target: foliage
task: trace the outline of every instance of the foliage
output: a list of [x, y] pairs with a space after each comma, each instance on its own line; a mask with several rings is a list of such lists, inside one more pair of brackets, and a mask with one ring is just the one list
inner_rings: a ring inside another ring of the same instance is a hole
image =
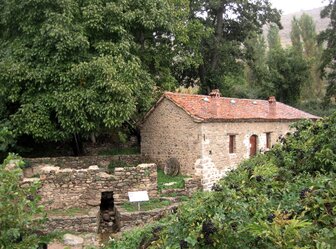
[[[160, 199], [150, 199], [149, 201], [141, 202], [140, 205], [140, 211], [147, 211], [155, 209], [164, 207], [169, 205], [172, 203], [168, 200]], [[138, 205], [137, 203], [133, 203], [127, 202], [122, 204], [122, 208], [129, 212], [134, 212], [138, 211]]]
[[33, 183], [28, 186], [22, 186], [21, 182], [22, 178], [22, 171], [20, 167], [23, 166], [22, 159], [14, 154], [10, 154], [0, 167], [0, 248], [5, 249], [16, 249], [37, 248], [38, 243], [44, 238], [40, 237], [36, 233], [42, 220], [34, 216], [43, 214], [43, 207], [38, 205], [39, 199], [37, 192], [39, 185], [38, 183]]
[[6, 123], [0, 124], [0, 160], [1, 160], [4, 155], [1, 155], [1, 154], [5, 154], [6, 151], [11, 148], [15, 145], [15, 140], [13, 132], [8, 128], [8, 124], [7, 126]]
[[[336, 133], [335, 129], [336, 113], [328, 118], [314, 122], [301, 122], [295, 125], [295, 132], [282, 139], [281, 143], [265, 154], [257, 156], [242, 163], [238, 169], [231, 172], [214, 187], [212, 192], [199, 193], [184, 205], [180, 206], [177, 212], [161, 223], [161, 230], [158, 236], [152, 236], [153, 240], [147, 248], [292, 248], [336, 248], [336, 184], [334, 180], [336, 176]], [[121, 239], [120, 244], [127, 248], [138, 248], [142, 238], [138, 230], [136, 234], [138, 242], [127, 243], [131, 235]], [[115, 242], [110, 248], [118, 248], [119, 242]]]
[[177, 84], [178, 72], [198, 65], [201, 61], [197, 47], [203, 34], [203, 25], [197, 20], [188, 21], [189, 15], [189, 1], [183, 0], [170, 1], [158, 0], [148, 0], [139, 2], [130, 0], [81, 1], [77, 0], [57, 1], [33, 0], [23, 1], [1, 1], [0, 26], [2, 31], [0, 35], [0, 84], [1, 94], [0, 121], [7, 118], [11, 123], [11, 128], [17, 136], [27, 135], [38, 141], [67, 141], [73, 139], [77, 140], [82, 136], [88, 136], [93, 132], [98, 133], [104, 129], [117, 128], [126, 123], [133, 124], [138, 115], [147, 110], [158, 92], [163, 90], [174, 89]]
[[327, 43], [326, 47], [323, 52], [323, 59], [322, 68], [326, 77], [328, 81], [328, 85], [326, 94], [325, 99], [326, 104], [330, 103], [332, 99], [336, 100], [336, 61], [335, 63], [336, 57], [336, 42], [335, 44], [336, 38], [336, 0], [329, 0], [329, 4], [323, 9], [321, 13], [322, 18], [330, 17], [330, 23], [327, 29], [319, 34], [319, 40]]
[[124, 147], [126, 148], [120, 147], [114, 147], [114, 148], [103, 150], [98, 152], [99, 155], [128, 155], [139, 154], [140, 152], [140, 148], [138, 147]]
[[[207, 93], [214, 88], [218, 88], [228, 96], [243, 92], [239, 86], [237, 90], [234, 87], [228, 88], [232, 82], [240, 81], [244, 68], [243, 62], [245, 58], [242, 45], [251, 33], [260, 33], [264, 24], [272, 22], [276, 23], [280, 26], [280, 14], [277, 10], [273, 8], [268, 0], [252, 1], [239, 1], [235, 0], [225, 1], [212, 0], [208, 1], [190, 1], [191, 15], [192, 20], [199, 20], [203, 23], [205, 27], [212, 31], [210, 34], [203, 39], [200, 48], [202, 55], [202, 62], [199, 67], [187, 73], [190, 79], [200, 79], [201, 93]], [[229, 74], [229, 80], [226, 78]], [[188, 83], [193, 85], [193, 82]]]
[[254, 98], [261, 98], [265, 99], [272, 95], [276, 94], [275, 93], [274, 87], [271, 81], [271, 76], [269, 70], [268, 61], [267, 59], [268, 55], [266, 51], [266, 42], [264, 36], [261, 34], [253, 34], [245, 42], [245, 51], [247, 58], [245, 69], [245, 78], [247, 79], [249, 87], [248, 88], [248, 95], [245, 97]]
[[336, 111], [336, 106], [335, 104], [331, 104], [325, 105], [324, 101], [314, 100], [310, 100], [312, 101], [307, 101], [299, 103], [296, 105], [294, 105], [294, 107], [307, 112], [321, 117], [325, 117], [330, 115]]
[[302, 89], [307, 81], [309, 76], [309, 67], [307, 61], [299, 54], [291, 48], [284, 49], [281, 47], [279, 35], [279, 30], [276, 26], [272, 25], [270, 28], [268, 36], [268, 42], [270, 49], [268, 55], [268, 64], [269, 72], [271, 76], [270, 81], [274, 88], [274, 93], [277, 98], [282, 102], [293, 104], [297, 103], [301, 95]]
[[142, 228], [136, 228], [131, 231], [126, 231], [123, 235], [123, 240], [119, 241], [112, 239], [108, 245], [107, 248], [112, 249], [123, 249], [127, 248], [132, 249], [139, 248], [139, 244], [151, 240], [161, 228], [161, 224], [157, 222], [153, 224], [150, 224]]
[[324, 92], [324, 84], [321, 78], [320, 71], [322, 50], [322, 46], [318, 43], [317, 39], [317, 35], [313, 18], [310, 15], [303, 13], [299, 19], [294, 18], [292, 21], [292, 25], [291, 38], [294, 51], [299, 55], [303, 56], [309, 64], [309, 70], [310, 72], [309, 77], [305, 83], [302, 91], [301, 98], [303, 100], [317, 99], [321, 99]]
[[[180, 175], [174, 176], [166, 175], [162, 169], [158, 169], [157, 172], [157, 178], [158, 190], [160, 191], [163, 189], [180, 189], [184, 188], [185, 185], [184, 178], [186, 178], [186, 176]], [[174, 182], [174, 184], [170, 185], [166, 185], [164, 184], [171, 183]]]

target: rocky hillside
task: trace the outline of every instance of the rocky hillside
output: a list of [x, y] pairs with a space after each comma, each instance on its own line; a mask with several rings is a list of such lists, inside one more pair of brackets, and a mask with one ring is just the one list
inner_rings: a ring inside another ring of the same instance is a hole
[[[298, 18], [303, 14], [301, 13], [306, 13], [312, 16], [316, 23], [316, 29], [318, 33], [321, 31], [326, 29], [330, 21], [328, 18], [323, 19], [320, 17], [320, 13], [323, 8], [322, 6], [321, 8], [317, 8], [309, 10], [306, 10], [289, 14], [283, 15], [281, 21], [283, 28], [280, 32], [281, 41], [284, 46], [287, 46], [291, 44], [290, 36], [291, 28], [291, 22], [294, 16]], [[267, 33], [267, 29], [266, 28], [265, 33]]]

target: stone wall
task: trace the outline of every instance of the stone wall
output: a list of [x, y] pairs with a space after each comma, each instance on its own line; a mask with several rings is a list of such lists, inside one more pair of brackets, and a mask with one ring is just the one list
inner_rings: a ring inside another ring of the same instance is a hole
[[[240, 162], [250, 157], [250, 137], [253, 135], [257, 135], [257, 151], [262, 151], [266, 150], [266, 133], [271, 132], [271, 145], [275, 144], [279, 136], [285, 134], [290, 131], [289, 126], [292, 122], [250, 122], [225, 122], [202, 123], [203, 140], [202, 145], [202, 154], [196, 163], [196, 175], [202, 176], [202, 184], [204, 189], [210, 189], [213, 184], [214, 183], [226, 175], [228, 171], [235, 169]], [[229, 135], [233, 134], [236, 136], [236, 149], [235, 153], [229, 153]]]
[[41, 172], [40, 179], [42, 184], [39, 193], [42, 198], [41, 203], [48, 209], [88, 208], [93, 207], [97, 207], [100, 205], [102, 192], [113, 192], [114, 203], [120, 203], [128, 201], [128, 191], [147, 191], [151, 199], [157, 197], [157, 169], [155, 164], [141, 164], [136, 167], [120, 168], [116, 168], [114, 174], [109, 174], [103, 171], [97, 166], [92, 166], [87, 169], [61, 169], [57, 167], [48, 166], [43, 168]]
[[55, 157], [33, 158], [25, 158], [25, 160], [30, 166], [24, 170], [25, 177], [31, 177], [40, 174], [42, 166], [50, 165], [57, 166], [61, 168], [84, 169], [90, 166], [95, 165], [106, 168], [111, 161], [123, 161], [129, 163], [127, 164], [136, 165], [140, 163], [144, 163], [149, 162], [148, 158], [144, 157], [139, 154], [133, 155], [123, 155], [101, 156], [92, 156], [70, 157]]
[[166, 215], [173, 212], [178, 206], [180, 204], [173, 204], [171, 205], [163, 208], [146, 211], [128, 212], [124, 211], [121, 207], [117, 207], [117, 211], [116, 218], [118, 220], [118, 224], [120, 231], [124, 231], [129, 229], [133, 227], [137, 227], [160, 219]]
[[194, 163], [200, 155], [201, 149], [201, 140], [200, 125], [194, 122], [192, 118], [188, 115], [180, 108], [171, 102], [170, 100], [164, 99], [147, 118], [141, 128], [141, 151], [142, 155], [148, 156], [162, 168], [167, 160], [172, 157], [177, 158], [181, 165], [181, 173], [189, 175], [194, 174]]
[[99, 218], [95, 215], [92, 216], [88, 215], [77, 215], [74, 217], [67, 216], [53, 217], [49, 217], [44, 226], [44, 230], [48, 232], [54, 232], [55, 230], [64, 231], [86, 232], [98, 233], [99, 223]]

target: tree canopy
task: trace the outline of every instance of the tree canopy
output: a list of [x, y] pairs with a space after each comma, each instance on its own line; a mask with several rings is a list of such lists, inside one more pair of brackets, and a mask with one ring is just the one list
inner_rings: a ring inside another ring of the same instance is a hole
[[9, 120], [16, 135], [31, 135], [35, 140], [50, 141], [68, 140], [75, 134], [85, 134], [105, 128], [120, 127], [124, 122], [129, 121], [137, 114], [147, 110], [155, 94], [154, 89], [155, 84], [159, 89], [168, 89], [177, 84], [172, 69], [178, 71], [200, 62], [196, 45], [203, 27], [197, 20], [187, 22], [189, 12], [188, 1], [181, 0], [171, 1], [148, 0], [139, 2], [128, 0], [113, 1], [109, 0], [93, 1], [89, 0], [81, 1], [75, 0], [57, 1], [39, 0], [15, 1], [1, 1], [0, 25], [2, 32], [0, 36], [0, 84], [2, 104], [1, 108], [2, 120]]
[[247, 1], [230, 1], [146, 0], [142, 1], [122, 0], [67, 0], [63, 1], [39, 0], [30, 0], [24, 1], [14, 0], [12, 1], [0, 1], [0, 27], [2, 31], [0, 35], [0, 97], [1, 101], [0, 118], [16, 137], [27, 135], [38, 141], [65, 141], [105, 129], [120, 127], [127, 122], [131, 123], [140, 114], [147, 110], [158, 94], [165, 90], [174, 90], [179, 85], [187, 86], [197, 84], [201, 86], [201, 91], [205, 92], [214, 87], [224, 88], [229, 85], [235, 85], [241, 77], [244, 66], [238, 61], [245, 58], [241, 45], [252, 32], [260, 32], [263, 25], [269, 22], [279, 23], [280, 15], [278, 11], [272, 8], [269, 0]]
[[336, 42], [336, 0], [329, 0], [329, 4], [323, 9], [321, 13], [322, 18], [330, 17], [330, 23], [327, 29], [321, 33], [319, 37], [321, 41], [327, 42], [327, 46], [323, 53], [323, 62], [322, 67], [324, 72], [327, 76], [328, 84], [326, 96], [326, 103], [330, 103], [331, 99], [336, 100]]

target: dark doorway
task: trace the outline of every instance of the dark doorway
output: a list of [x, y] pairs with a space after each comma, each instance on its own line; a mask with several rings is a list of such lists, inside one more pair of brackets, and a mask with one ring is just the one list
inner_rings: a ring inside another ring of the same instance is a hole
[[114, 205], [113, 192], [102, 192], [101, 199], [100, 209], [101, 211], [113, 209], [114, 207]]
[[117, 226], [115, 217], [116, 215], [114, 203], [113, 192], [102, 192], [101, 194], [100, 215], [100, 221], [99, 232], [102, 234], [109, 234], [117, 230]]
[[250, 157], [252, 157], [256, 155], [257, 151], [257, 144], [258, 136], [256, 135], [252, 135], [250, 138]]

